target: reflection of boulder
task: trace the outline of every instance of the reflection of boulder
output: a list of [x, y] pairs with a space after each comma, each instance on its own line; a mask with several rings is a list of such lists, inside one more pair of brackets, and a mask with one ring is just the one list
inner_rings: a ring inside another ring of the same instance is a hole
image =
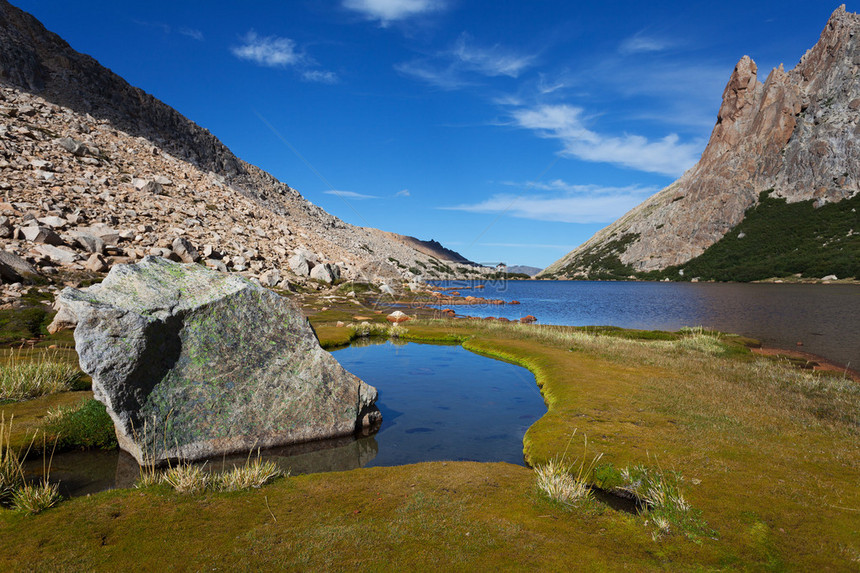
[[[260, 452], [262, 458], [273, 462], [292, 475], [333, 471], [345, 471], [363, 467], [372, 461], [378, 453], [378, 444], [373, 436], [357, 438], [350, 436], [267, 449]], [[216, 471], [246, 464], [248, 453], [214, 460], [206, 466]], [[255, 458], [257, 454], [255, 450], [250, 457]]]
[[83, 290], [67, 288], [58, 296], [58, 304], [76, 319], [75, 339], [82, 369], [92, 376], [94, 396], [105, 404], [113, 420], [120, 445], [140, 462], [153, 461], [159, 463], [171, 458], [197, 459], [263, 447], [351, 435], [357, 430], [378, 423], [380, 415], [374, 404], [378, 392], [342, 368], [330, 354], [322, 350], [305, 318], [289, 300], [240, 277], [215, 272], [198, 265], [181, 265], [152, 256], [135, 265], [116, 265], [102, 283]]

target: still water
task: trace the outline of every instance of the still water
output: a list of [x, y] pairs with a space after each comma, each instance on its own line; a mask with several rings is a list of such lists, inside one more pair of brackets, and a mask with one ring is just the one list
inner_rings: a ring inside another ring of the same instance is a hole
[[[484, 317], [495, 316], [517, 319], [530, 314], [537, 318], [539, 324], [606, 325], [640, 329], [676, 330], [685, 326], [701, 326], [753, 337], [768, 346], [801, 350], [822, 356], [840, 364], [860, 370], [860, 285], [622, 282], [572, 281], [526, 281], [487, 281], [483, 290], [460, 290], [463, 296], [472, 294], [490, 299], [519, 300], [520, 305], [492, 306], [458, 306], [452, 308], [460, 314]], [[441, 282], [432, 284], [462, 287], [472, 283]]]
[[[375, 435], [359, 438], [352, 437], [266, 450], [260, 454], [293, 474], [346, 470], [360, 467], [400, 465], [425, 461], [462, 460], [523, 464], [523, 438], [526, 430], [547, 411], [533, 375], [525, 368], [477, 355], [457, 346], [389, 342], [381, 344], [356, 344], [332, 353], [345, 368], [379, 390], [377, 404], [383, 415], [383, 423]], [[116, 487], [131, 487], [140, 474], [137, 464], [126, 452], [72, 452], [55, 455], [51, 464], [50, 479], [60, 482], [62, 494], [77, 496]], [[246, 462], [247, 454], [208, 460], [206, 467], [217, 470]], [[43, 461], [39, 459], [27, 462], [28, 474], [33, 477], [41, 477]]]

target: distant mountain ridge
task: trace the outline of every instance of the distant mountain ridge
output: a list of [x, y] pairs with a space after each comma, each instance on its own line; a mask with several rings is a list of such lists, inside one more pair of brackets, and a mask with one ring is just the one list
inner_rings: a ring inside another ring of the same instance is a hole
[[[771, 200], [783, 200], [788, 204], [810, 201], [815, 208], [856, 197], [860, 189], [860, 15], [846, 12], [844, 4], [832, 14], [818, 41], [788, 73], [781, 66], [771, 71], [764, 83], [758, 80], [756, 64], [746, 55], [738, 62], [724, 91], [722, 104], [710, 140], [698, 163], [675, 182], [635, 208], [542, 272], [542, 277], [569, 278], [613, 278], [644, 277], [659, 278], [661, 272], [672, 268], [672, 278], [691, 278], [682, 268], [728, 235], [759, 202], [764, 191]], [[821, 248], [853, 249], [853, 239], [836, 244], [821, 239]], [[794, 273], [788, 263], [772, 265], [773, 272]], [[842, 229], [840, 237], [860, 231], [860, 224]], [[833, 259], [848, 257], [850, 253], [835, 252]], [[772, 232], [791, 232], [782, 226]]]

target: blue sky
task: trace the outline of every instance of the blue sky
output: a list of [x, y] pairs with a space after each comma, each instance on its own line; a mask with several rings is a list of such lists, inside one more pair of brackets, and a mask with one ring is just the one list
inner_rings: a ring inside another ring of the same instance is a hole
[[735, 64], [746, 53], [758, 63], [760, 79], [781, 62], [790, 69], [817, 40], [836, 3], [819, 0], [742, 2], [617, 2], [438, 0], [151, 1], [147, 2], [12, 0], [70, 43], [214, 133], [240, 157], [268, 171], [344, 221], [438, 241], [478, 262], [546, 266], [673, 180], [698, 160], [713, 126], [724, 87]]

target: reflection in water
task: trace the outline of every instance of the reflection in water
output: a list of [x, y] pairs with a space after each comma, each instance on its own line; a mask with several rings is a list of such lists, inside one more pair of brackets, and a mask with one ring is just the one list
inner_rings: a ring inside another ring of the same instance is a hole
[[[335, 352], [334, 356], [349, 370], [379, 390], [378, 405], [383, 415], [383, 424], [377, 434], [364, 437], [354, 436], [261, 450], [261, 458], [274, 462], [293, 475], [326, 471], [341, 471], [370, 466], [385, 466], [436, 460], [504, 461], [522, 464], [523, 437], [527, 428], [547, 411], [532, 374], [524, 368], [473, 354], [458, 346], [387, 342], [383, 344], [360, 344]], [[60, 482], [63, 496], [79, 496], [116, 487], [131, 488], [141, 473], [136, 461], [127, 453], [94, 451], [56, 454], [51, 465], [50, 480]], [[211, 471], [222, 471], [246, 463], [248, 453], [215, 458], [201, 463]], [[28, 461], [26, 469], [28, 478], [42, 477], [42, 459]]]
[[385, 466], [437, 460], [505, 461], [522, 465], [522, 440], [527, 428], [547, 411], [533, 375], [524, 368], [473, 354], [456, 345], [397, 344], [388, 343], [367, 347], [353, 346], [332, 353], [344, 367], [379, 389], [378, 405], [383, 414], [383, 423], [376, 437], [379, 444], [379, 454], [368, 466]]

